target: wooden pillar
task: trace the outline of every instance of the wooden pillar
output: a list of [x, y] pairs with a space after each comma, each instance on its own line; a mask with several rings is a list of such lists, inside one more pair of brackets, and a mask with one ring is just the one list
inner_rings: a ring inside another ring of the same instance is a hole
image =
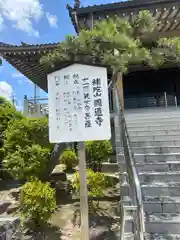
[[118, 91], [118, 94], [121, 104], [122, 109], [124, 109], [124, 98], [123, 83], [123, 75], [119, 72], [116, 73], [114, 73], [112, 77], [112, 82], [114, 87], [113, 94], [114, 98], [114, 102], [115, 104], [119, 104], [120, 103], [116, 103], [116, 99], [115, 86]]

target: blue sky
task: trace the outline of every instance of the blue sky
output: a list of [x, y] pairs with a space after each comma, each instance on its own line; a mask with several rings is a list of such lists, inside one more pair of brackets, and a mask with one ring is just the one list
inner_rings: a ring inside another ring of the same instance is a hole
[[[73, 0], [0, 0], [0, 42], [2, 42], [19, 45], [21, 41], [32, 44], [46, 43], [51, 42], [57, 42], [63, 40], [67, 34], [75, 34], [75, 32], [66, 9], [66, 4], [73, 6], [74, 2]], [[15, 97], [17, 106], [18, 109], [22, 109], [24, 95], [31, 97], [33, 96], [34, 86], [31, 81], [27, 79], [22, 75], [15, 70], [11, 65], [4, 61], [1, 68], [0, 66], [0, 95], [10, 99], [12, 95]], [[111, 3], [116, 1], [108, 0], [82, 0], [80, 4], [85, 6], [106, 3]], [[37, 94], [40, 96], [45, 96], [45, 93], [39, 89]]]

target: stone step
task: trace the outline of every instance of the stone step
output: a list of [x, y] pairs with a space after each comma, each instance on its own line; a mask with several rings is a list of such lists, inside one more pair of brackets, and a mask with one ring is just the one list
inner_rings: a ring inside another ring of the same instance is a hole
[[180, 234], [180, 229], [179, 225], [180, 221], [180, 213], [165, 213], [161, 214], [159, 213], [155, 213], [153, 214], [147, 214], [146, 217], [146, 231], [149, 233], [163, 233], [176, 234]]
[[[162, 125], [156, 126], [150, 126], [152, 125], [146, 126], [141, 126], [143, 125], [136, 127], [132, 126], [128, 126], [128, 132], [130, 133], [135, 131], [136, 133], [136, 131], [141, 132], [146, 131], [167, 130], [180, 130], [180, 123], [179, 125], [175, 125], [163, 126]], [[120, 128], [117, 128], [117, 130], [120, 130]]]
[[166, 142], [167, 141], [179, 140], [180, 139], [180, 135], [178, 133], [177, 136], [174, 132], [174, 134], [162, 135], [142, 136], [130, 136], [131, 141], [137, 142], [138, 141], [154, 141], [152, 140], [159, 141], [164, 141], [166, 138]]
[[[156, 147], [150, 146], [146, 146], [144, 147], [133, 147], [133, 152], [137, 154], [144, 154], [155, 153], [159, 154], [166, 153], [180, 153], [180, 146], [170, 146]], [[117, 147], [116, 150], [117, 153], [123, 153], [123, 148], [121, 147]]]
[[[125, 233], [124, 238], [124, 240], [135, 240], [135, 238], [133, 234], [134, 233]], [[117, 240], [120, 239], [120, 233], [118, 233], [116, 234]]]
[[[136, 164], [136, 168], [138, 173], [141, 172], [161, 172], [176, 171], [180, 171], [180, 162], [178, 161], [171, 161], [173, 162], [166, 161], [168, 162], [158, 163], [150, 163], [140, 164]], [[115, 163], [112, 165], [108, 164], [105, 164], [106, 168], [106, 172], [117, 172], [118, 170], [117, 162], [115, 165]], [[120, 171], [122, 172], [126, 172], [126, 167], [125, 163], [121, 163], [120, 167]]]
[[[180, 229], [179, 225], [180, 221], [180, 213], [155, 213], [151, 214], [146, 214], [145, 221], [146, 232], [152, 234], [180, 234]], [[126, 229], [125, 227], [126, 232], [132, 232], [133, 228], [133, 218], [129, 218], [126, 223]]]
[[[177, 130], [162, 130], [146, 131], [139, 131], [139, 132], [137, 131], [129, 132], [130, 137], [139, 136], [164, 136], [166, 137], [168, 135], [176, 135], [180, 136], [180, 130], [176, 129]], [[118, 134], [115, 135], [118, 136]]]
[[180, 171], [180, 162], [178, 161], [170, 161], [172, 162], [167, 161], [164, 163], [165, 162], [161, 163], [152, 163], [140, 164], [136, 164], [137, 170], [139, 172], [150, 171], [148, 172], [155, 171], [163, 172], [172, 171], [176, 171], [174, 170]]
[[[179, 136], [179, 140], [166, 140], [165, 137], [163, 141], [152, 140], [150, 141], [148, 140], [144, 141], [146, 140], [136, 141], [132, 141], [132, 138], [131, 141], [131, 146], [134, 147], [150, 147], [148, 146], [157, 147], [176, 146], [180, 146], [180, 138]], [[120, 145], [120, 141], [116, 141], [116, 146], [119, 147]]]
[[[132, 138], [131, 140], [131, 146], [134, 147], [142, 147], [140, 148], [147, 147], [165, 147], [176, 146], [180, 146], [180, 139], [178, 140], [168, 140], [164, 139], [164, 141], [148, 140], [144, 141], [146, 140], [140, 141], [132, 141]], [[118, 139], [120, 139], [119, 136], [116, 140], [116, 148], [122, 147], [122, 142]]]
[[173, 119], [178, 120], [180, 117], [180, 113], [178, 114], [173, 114], [173, 112], [171, 116], [171, 114], [167, 115], [160, 113], [162, 114], [143, 115], [143, 114], [136, 115], [136, 116], [132, 114], [133, 115], [125, 115], [125, 118], [127, 122], [141, 121], [145, 120], [143, 121], [155, 121], [156, 119], [163, 120], [161, 121], [165, 120], [169, 120]]
[[162, 121], [166, 121], [171, 120], [173, 119], [177, 121], [180, 118], [180, 114], [176, 114], [175, 116], [175, 114], [169, 115], [157, 114], [149, 116], [145, 115], [144, 116], [140, 114], [140, 115], [135, 116], [131, 116], [131, 117], [126, 115], [125, 118], [127, 122], [136, 122], [134, 121], [138, 122], [141, 121], [139, 122], [146, 121], [152, 121], [152, 122], [156, 120], [157, 119], [161, 120]]
[[148, 196], [144, 197], [144, 210], [145, 212], [154, 213], [152, 212], [161, 213], [180, 213], [180, 195], [179, 197], [165, 196], [161, 197]]
[[143, 118], [135, 119], [137, 118], [127, 119], [126, 117], [126, 121], [128, 125], [140, 124], [141, 122], [141, 124], [144, 123], [152, 125], [150, 124], [152, 123], [157, 123], [155, 124], [159, 123], [157, 124], [162, 123], [168, 123], [173, 122], [173, 124], [176, 123], [180, 124], [177, 122], [179, 122], [180, 116], [174, 117], [164, 117], [164, 118], [160, 116], [155, 117], [150, 119], [151, 118]]
[[[177, 171], [171, 172], [151, 172], [147, 171], [149, 172], [142, 172], [138, 173], [140, 183], [142, 184], [140, 185], [147, 184], [151, 184], [153, 182], [161, 182], [163, 181], [164, 183], [173, 182], [180, 182], [180, 170], [178, 173]], [[122, 182], [127, 180], [127, 172], [122, 172], [118, 173], [118, 172], [114, 175], [118, 178], [119, 176], [119, 178]]]
[[[134, 234], [132, 233], [125, 232], [124, 235], [124, 239], [122, 240], [135, 240]], [[119, 240], [120, 238], [120, 229], [117, 233], [116, 231], [116, 238], [112, 238], [112, 240], [114, 239]], [[108, 240], [107, 237], [106, 240]]]
[[149, 109], [145, 108], [141, 109], [138, 109], [135, 111], [131, 109], [132, 110], [125, 110], [125, 116], [126, 118], [130, 117], [128, 118], [134, 117], [145, 116], [150, 117], [156, 115], [154, 116], [159, 115], [166, 115], [164, 116], [179, 115], [180, 113], [180, 109], [178, 108], [171, 108], [173, 107], [169, 108], [169, 107], [167, 108], [160, 108], [162, 109], [158, 108], [154, 109], [150, 108]]
[[[154, 153], [151, 153], [147, 154], [134, 154], [136, 161], [136, 163], [147, 163], [162, 162], [166, 163], [167, 161], [171, 162], [172, 161], [179, 161], [180, 163], [180, 153], [170, 153], [158, 154]], [[118, 160], [121, 162], [125, 161], [124, 160], [124, 155], [120, 153], [120, 154], [117, 155]]]
[[[180, 124], [178, 125], [171, 125], [173, 124], [166, 125], [162, 125], [160, 124], [156, 126], [150, 124], [146, 125], [145, 125], [141, 123], [142, 124], [140, 124], [136, 126], [128, 124], [127, 123], [128, 129], [129, 134], [136, 132], [140, 132], [141, 133], [145, 131], [149, 133], [149, 132], [164, 131], [171, 131], [180, 130]], [[120, 129], [119, 125], [115, 127], [115, 131], [118, 136], [120, 133]]]
[[[180, 196], [180, 182], [176, 182], [168, 181], [170, 182], [158, 181], [160, 182], [155, 181], [153, 182], [141, 184], [141, 188], [142, 190], [143, 196], [153, 196], [157, 197], [168, 196]], [[122, 188], [125, 193], [129, 191], [126, 190], [127, 187], [128, 189], [128, 184], [124, 185], [122, 185]]]
[[146, 240], [180, 240], [180, 234], [146, 234], [145, 239]]
[[[158, 121], [158, 119], [155, 121], [134, 121], [132, 122], [126, 121], [128, 128], [131, 127], [131, 128], [134, 127], [141, 127], [141, 126], [143, 127], [152, 126], [150, 127], [154, 126], [158, 127], [165, 126], [173, 126], [171, 125], [175, 126], [174, 125], [180, 126], [178, 125], [180, 124], [178, 119], [176, 120], [173, 119], [171, 120]], [[118, 125], [117, 126], [118, 128]]]
[[174, 171], [172, 172], [142, 172], [137, 175], [139, 175], [139, 179], [141, 183], [150, 183], [154, 181], [158, 181], [159, 183], [159, 181], [170, 182], [168, 181], [180, 182], [180, 171]]

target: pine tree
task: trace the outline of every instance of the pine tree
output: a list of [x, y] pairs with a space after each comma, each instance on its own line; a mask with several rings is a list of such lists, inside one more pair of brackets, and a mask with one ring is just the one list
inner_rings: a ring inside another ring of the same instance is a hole
[[[80, 31], [79, 35], [75, 37], [68, 35], [65, 40], [58, 45], [55, 51], [41, 58], [41, 63], [53, 67], [61, 62], [68, 61], [83, 61], [91, 63], [100, 63], [104, 65], [107, 65], [115, 71], [119, 71], [123, 73], [127, 71], [129, 64], [145, 63], [154, 67], [158, 67], [168, 60], [171, 60], [177, 62], [179, 61], [178, 53], [180, 52], [180, 43], [179, 38], [172, 39], [162, 38], [150, 45], [147, 41], [146, 34], [152, 33], [156, 23], [149, 11], [141, 11], [135, 18], [133, 22], [130, 22], [120, 18], [106, 19], [101, 21], [97, 21], [93, 29], [84, 29]], [[165, 47], [166, 53], [164, 50]]]

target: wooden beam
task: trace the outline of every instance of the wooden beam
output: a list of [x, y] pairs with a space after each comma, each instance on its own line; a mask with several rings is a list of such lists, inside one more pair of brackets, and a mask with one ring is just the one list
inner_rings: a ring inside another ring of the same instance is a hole
[[116, 105], [120, 103], [116, 102], [116, 90], [114, 89], [117, 89], [118, 98], [119, 98], [122, 110], [123, 108], [124, 110], [124, 97], [123, 82], [123, 75], [119, 72], [115, 73], [114, 73], [112, 77], [112, 82], [114, 87], [113, 90], [113, 94], [114, 102]]

